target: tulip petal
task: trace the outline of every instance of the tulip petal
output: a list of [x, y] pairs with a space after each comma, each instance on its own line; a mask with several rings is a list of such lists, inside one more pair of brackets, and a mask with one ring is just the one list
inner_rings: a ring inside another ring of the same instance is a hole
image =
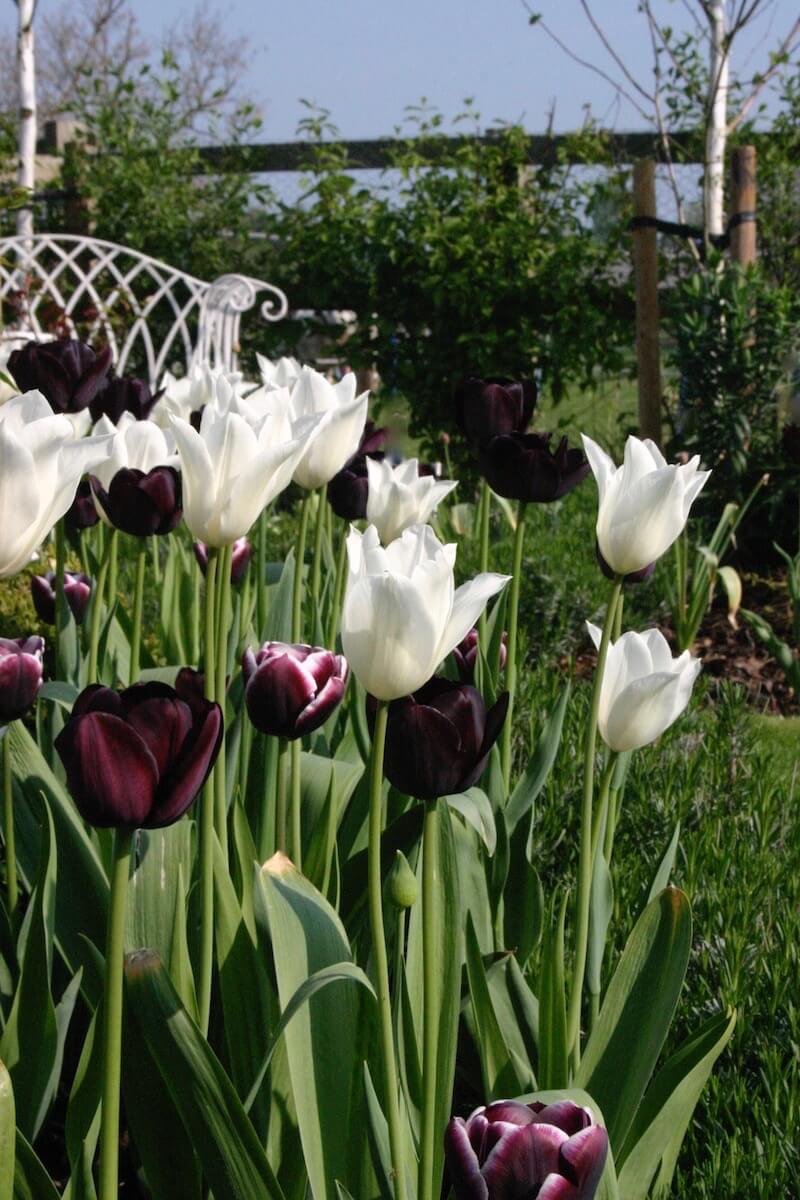
[[691, 694], [695, 673], [689, 678], [661, 672], [633, 680], [614, 699], [607, 716], [606, 727], [602, 734], [608, 745], [616, 751], [637, 749], [653, 741], [670, 726], [687, 705]]
[[429, 609], [425, 596], [409, 579], [388, 573], [363, 577], [348, 588], [343, 609], [341, 629], [343, 650], [350, 666], [367, 691], [379, 699], [393, 700], [412, 693], [428, 679], [447, 652], [439, 654], [440, 625]]
[[151, 810], [158, 780], [158, 769], [154, 757], [137, 732], [122, 719], [104, 712], [90, 712], [84, 716], [69, 721], [55, 740], [55, 745], [64, 765], [69, 789], [83, 818], [96, 827], [115, 827], [135, 829], [144, 825]]
[[535, 1200], [581, 1200], [581, 1196], [573, 1184], [562, 1175], [553, 1173], [547, 1177], [536, 1195]]
[[449, 1122], [444, 1137], [445, 1157], [454, 1195], [457, 1200], [489, 1200], [489, 1190], [486, 1182], [481, 1173], [477, 1157], [472, 1147], [465, 1122], [460, 1118], [455, 1118]]
[[173, 696], [165, 698], [151, 698], [135, 705], [128, 714], [128, 722], [138, 733], [153, 755], [161, 778], [173, 761], [177, 758], [192, 727], [192, 714], [188, 705]]
[[493, 573], [482, 573], [470, 581], [461, 585], [454, 593], [451, 612], [437, 649], [435, 666], [441, 663], [462, 640], [474, 625], [490, 599], [500, 591], [511, 577]]
[[344, 676], [333, 676], [325, 683], [316, 696], [306, 705], [297, 718], [294, 736], [298, 737], [313, 732], [323, 724], [341, 701], [344, 694], [346, 675]]
[[612, 459], [599, 445], [586, 435], [582, 434], [581, 438], [584, 450], [597, 484], [600, 506], [602, 504], [608, 485], [613, 478], [617, 469]]
[[577, 1200], [591, 1200], [595, 1193], [603, 1171], [608, 1150], [608, 1136], [604, 1127], [594, 1124], [574, 1134], [561, 1146], [560, 1153], [561, 1172], [575, 1184]]
[[531, 1195], [535, 1197], [547, 1176], [558, 1169], [560, 1147], [567, 1139], [567, 1135], [554, 1126], [546, 1124], [531, 1124], [515, 1128], [497, 1143], [483, 1166], [482, 1172], [492, 1200], [514, 1200]]
[[261, 663], [247, 683], [245, 696], [249, 715], [254, 726], [260, 731], [274, 736], [295, 737], [295, 724], [301, 712], [318, 692], [314, 678], [297, 659], [287, 652]]
[[186, 738], [181, 752], [159, 783], [153, 805], [146, 824], [148, 828], [159, 828], [173, 823], [187, 810], [201, 790], [209, 775], [219, 750], [223, 732], [222, 710], [217, 703], [206, 702], [204, 715], [195, 714], [192, 729]]

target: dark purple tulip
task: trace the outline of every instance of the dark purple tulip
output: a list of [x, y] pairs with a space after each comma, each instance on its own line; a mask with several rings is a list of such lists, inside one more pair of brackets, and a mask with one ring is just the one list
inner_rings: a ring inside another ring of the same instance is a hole
[[473, 447], [478, 448], [499, 435], [524, 432], [532, 417], [536, 401], [536, 386], [533, 380], [514, 381], [501, 377], [468, 377], [457, 384], [455, 391], [455, 406], [458, 423]]
[[56, 413], [75, 413], [87, 408], [104, 387], [111, 364], [111, 350], [108, 346], [96, 354], [88, 345], [69, 337], [46, 343], [28, 342], [25, 346], [11, 353], [8, 360], [8, 370], [22, 392], [38, 389], [46, 398]]
[[[473, 628], [452, 652], [460, 680], [464, 683], [473, 683], [479, 647], [479, 634], [477, 628]], [[501, 641], [499, 653], [499, 669], [503, 671], [507, 658], [507, 634], [504, 630], [501, 636]]]
[[374, 423], [370, 421], [366, 426], [357, 452], [330, 481], [327, 488], [327, 497], [334, 513], [345, 521], [352, 521], [365, 518], [368, 498], [368, 475], [366, 461], [367, 457], [379, 460], [384, 457], [383, 447], [388, 437], [388, 429], [375, 427]]
[[76, 533], [96, 525], [100, 519], [93, 499], [91, 486], [88, 480], [83, 480], [79, 483], [75, 498], [64, 519], [67, 532]]
[[177, 821], [190, 806], [209, 775], [219, 749], [224, 721], [219, 705], [200, 698], [194, 688], [179, 678], [174, 688], [159, 682], [138, 683], [119, 692], [93, 683], [78, 696], [69, 719], [54, 743], [65, 768], [68, 786], [81, 816], [93, 826], [128, 829], [163, 827]]
[[[635, 583], [646, 582], [653, 576], [656, 563], [653, 561], [644, 567], [628, 574], [623, 577], [623, 581], [627, 583]], [[607, 563], [600, 550], [597, 540], [595, 544], [596, 557], [601, 570], [604, 576], [612, 581], [616, 578], [615, 574]]]
[[245, 652], [242, 663], [245, 682], [245, 701], [252, 724], [261, 732], [293, 740], [320, 727], [341, 701], [347, 681], [348, 667], [345, 659], [323, 648], [269, 641], [255, 652], [249, 649]]
[[[246, 536], [236, 540], [232, 545], [231, 568], [230, 580], [232, 585], [237, 586], [243, 581], [253, 552], [252, 546]], [[208, 564], [208, 548], [205, 543], [195, 541], [193, 545], [194, 553], [202, 574], [205, 578]]]
[[107, 492], [96, 476], [90, 476], [93, 493], [113, 526], [137, 537], [167, 534], [176, 528], [182, 517], [181, 479], [178, 471], [168, 466], [159, 466], [146, 473], [134, 468], [122, 468], [114, 475]]
[[[56, 609], [55, 572], [49, 570], [45, 575], [31, 576], [31, 594], [34, 608], [40, 620], [48, 624], [56, 625]], [[64, 571], [64, 591], [67, 602], [77, 624], [81, 624], [84, 620], [92, 589], [92, 580], [86, 574]]]
[[25, 639], [10, 639], [0, 638], [0, 723], [6, 724], [24, 715], [32, 704], [43, 682], [43, 664], [44, 640], [38, 636], [32, 636]]
[[141, 379], [112, 377], [107, 383], [103, 390], [96, 395], [89, 407], [93, 423], [97, 421], [105, 414], [115, 425], [124, 411], [129, 411], [138, 421], [147, 419], [160, 393], [153, 395], [147, 382]]
[[492, 489], [499, 495], [507, 498], [540, 503], [558, 500], [575, 488], [589, 473], [589, 465], [581, 450], [568, 448], [567, 439], [562, 437], [555, 451], [550, 450], [551, 434], [509, 434], [496, 437], [481, 447], [479, 455], [480, 470]]
[[[508, 693], [503, 693], [488, 712], [483, 697], [473, 686], [434, 676], [414, 694], [391, 702], [389, 706], [384, 763], [384, 772], [388, 780], [404, 794], [424, 800], [465, 791], [477, 782], [485, 767], [489, 753], [501, 730], [508, 709]], [[372, 720], [371, 705], [367, 714]]]
[[596, 1123], [590, 1110], [565, 1100], [548, 1105], [537, 1102], [528, 1105], [515, 1101], [501, 1101], [476, 1109], [467, 1120], [453, 1117], [445, 1132], [445, 1157], [455, 1200], [592, 1200], [599, 1184], [608, 1150], [608, 1137], [605, 1129]]

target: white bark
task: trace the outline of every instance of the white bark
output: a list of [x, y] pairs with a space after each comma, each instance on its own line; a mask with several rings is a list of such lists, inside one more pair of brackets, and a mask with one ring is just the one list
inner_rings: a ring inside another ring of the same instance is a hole
[[[19, 120], [17, 184], [31, 194], [35, 185], [35, 159], [37, 131], [33, 18], [36, 0], [17, 0], [19, 17], [18, 26], [17, 58], [19, 95]], [[33, 208], [23, 207], [17, 211], [16, 227], [17, 235], [31, 237], [33, 233]]]
[[706, 132], [704, 175], [704, 206], [706, 235], [722, 234], [724, 230], [724, 190], [725, 152], [727, 133], [727, 117], [730, 49], [727, 38], [725, 6], [724, 0], [711, 0], [705, 7], [710, 25], [710, 91], [708, 105], [709, 114]]

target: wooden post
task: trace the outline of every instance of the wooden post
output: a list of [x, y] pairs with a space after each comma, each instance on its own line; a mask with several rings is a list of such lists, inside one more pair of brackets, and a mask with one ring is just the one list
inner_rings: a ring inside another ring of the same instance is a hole
[[[659, 325], [657, 233], [654, 226], [644, 225], [633, 230], [633, 255], [635, 286], [639, 432], [642, 438], [649, 438], [661, 446], [661, 386]], [[634, 217], [656, 219], [655, 164], [652, 159], [639, 159], [634, 162]]]
[[757, 257], [756, 238], [756, 148], [752, 144], [735, 148], [732, 157], [732, 194], [731, 211], [734, 218], [740, 214], [748, 214], [747, 218], [740, 223], [734, 224], [731, 230], [731, 256], [733, 260], [745, 267], [754, 263]]

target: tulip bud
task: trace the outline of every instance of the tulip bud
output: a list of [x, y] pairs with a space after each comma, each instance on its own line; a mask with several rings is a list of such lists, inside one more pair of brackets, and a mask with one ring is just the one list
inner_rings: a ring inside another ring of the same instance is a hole
[[708, 479], [710, 472], [699, 471], [700, 458], [696, 456], [683, 465], [669, 465], [653, 442], [632, 437], [627, 438], [623, 465], [617, 467], [606, 453], [591, 439], [583, 435], [583, 444], [598, 486], [599, 500], [596, 533], [599, 554], [615, 576], [627, 577], [647, 569], [672, 545], [684, 528], [692, 504]]
[[[238, 586], [244, 579], [253, 552], [252, 545], [246, 537], [241, 537], [232, 546], [230, 581], [233, 586]], [[194, 542], [193, 547], [196, 560], [204, 578], [206, 574], [208, 563], [208, 548], [204, 542]]]
[[10, 639], [0, 638], [0, 722], [6, 724], [24, 715], [32, 704], [43, 682], [43, 664], [44, 642], [41, 637], [32, 636], [25, 639]]
[[455, 388], [455, 404], [457, 421], [475, 450], [496, 436], [524, 432], [532, 417], [536, 401], [536, 385], [532, 380], [514, 381], [499, 377], [480, 378], [471, 376], [461, 381]]
[[348, 670], [346, 659], [323, 648], [267, 641], [255, 654], [250, 648], [244, 654], [242, 664], [245, 681], [245, 701], [252, 724], [261, 732], [293, 740], [320, 727], [339, 704], [344, 693]]
[[525, 1104], [512, 1100], [501, 1100], [475, 1110], [468, 1119], [452, 1118], [445, 1133], [445, 1159], [455, 1200], [538, 1200], [592, 1200], [600, 1182], [608, 1149], [607, 1131], [596, 1123], [591, 1111], [568, 1100], [557, 1101], [547, 1105], [540, 1102]]
[[103, 414], [116, 425], [123, 412], [130, 412], [138, 421], [147, 419], [161, 393], [153, 395], [147, 382], [140, 379], [112, 377], [89, 405], [92, 422], [98, 421]]
[[72, 504], [64, 517], [64, 522], [66, 530], [71, 533], [78, 533], [84, 529], [92, 527], [97, 524], [100, 518], [92, 496], [91, 483], [87, 480], [82, 480], [78, 485], [76, 494]]
[[[474, 680], [474, 674], [478, 656], [479, 646], [479, 634], [477, 628], [473, 628], [452, 652], [461, 682], [471, 684]], [[507, 659], [507, 645], [508, 637], [507, 632], [503, 630], [499, 652], [499, 670], [503, 672]]]
[[[632, 750], [651, 743], [674, 722], [688, 704], [694, 684], [702, 664], [687, 651], [673, 660], [669, 645], [660, 631], [653, 629], [641, 634], [631, 631], [625, 633], [614, 643], [609, 644], [599, 698], [598, 727], [605, 742], [614, 751]], [[600, 645], [601, 631], [590, 623], [586, 624], [596, 648]]]
[[[465, 791], [476, 783], [483, 771], [490, 751], [500, 733], [508, 708], [508, 693], [503, 693], [488, 712], [481, 694], [469, 685], [434, 676], [412, 695], [394, 701], [389, 705], [384, 762], [384, 774], [391, 784], [406, 795], [425, 800]], [[368, 706], [368, 719], [373, 720], [374, 702]]]
[[[47, 624], [56, 625], [56, 609], [55, 572], [49, 570], [45, 575], [31, 576], [31, 595], [35, 611], [40, 620]], [[67, 602], [77, 624], [83, 624], [92, 589], [92, 580], [85, 574], [64, 571], [64, 592]]]
[[574, 489], [589, 472], [588, 461], [578, 449], [569, 449], [565, 436], [553, 452], [550, 448], [551, 433], [512, 434], [497, 437], [482, 445], [479, 454], [480, 470], [492, 489], [502, 497], [537, 503], [546, 503], [560, 499]]
[[54, 742], [65, 769], [68, 787], [82, 818], [94, 826], [128, 829], [157, 828], [172, 824], [183, 815], [203, 786], [216, 759], [222, 735], [222, 713], [219, 705], [205, 700], [179, 677], [174, 688], [159, 682], [138, 683], [119, 692], [96, 684], [88, 686], [76, 699], [71, 716]]
[[417, 880], [403, 852], [398, 849], [387, 879], [388, 894], [392, 902], [400, 909], [412, 907], [416, 902], [418, 895], [418, 885]]
[[43, 394], [55, 413], [77, 413], [88, 407], [105, 385], [111, 365], [111, 351], [108, 346], [96, 354], [88, 345], [68, 337], [45, 343], [29, 342], [22, 348], [12, 352], [8, 360], [8, 370], [22, 392], [37, 390]]
[[121, 468], [114, 476], [107, 491], [96, 476], [90, 476], [93, 494], [110, 524], [126, 533], [139, 537], [168, 534], [179, 524], [183, 513], [181, 494], [181, 476], [175, 468], [168, 466], [158, 466], [145, 473], [137, 468]]

